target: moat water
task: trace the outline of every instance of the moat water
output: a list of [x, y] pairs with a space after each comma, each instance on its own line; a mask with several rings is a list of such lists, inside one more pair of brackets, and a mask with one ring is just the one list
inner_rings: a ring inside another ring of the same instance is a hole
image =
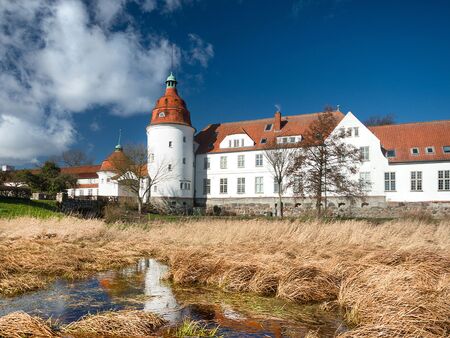
[[0, 316], [16, 311], [23, 311], [45, 319], [49, 318], [61, 325], [78, 320], [84, 315], [105, 311], [128, 309], [144, 310], [160, 314], [173, 326], [180, 324], [185, 318], [197, 320], [210, 327], [219, 326], [218, 334], [228, 337], [303, 337], [309, 330], [317, 331], [321, 337], [333, 336], [347, 329], [338, 313], [321, 310], [317, 305], [303, 306], [273, 298], [261, 297], [250, 294], [227, 293], [216, 289], [185, 287], [176, 286], [164, 281], [163, 277], [167, 270], [166, 266], [153, 259], [143, 259], [137, 264], [121, 270], [99, 273], [91, 278], [73, 281], [58, 280], [46, 289], [10, 298], [0, 298]]

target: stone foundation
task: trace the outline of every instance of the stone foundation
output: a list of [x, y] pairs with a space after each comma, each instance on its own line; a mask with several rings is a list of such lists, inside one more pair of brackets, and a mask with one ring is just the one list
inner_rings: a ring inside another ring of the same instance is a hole
[[[450, 218], [450, 202], [411, 202], [407, 203], [393, 202], [386, 202], [384, 196], [370, 197], [352, 202], [347, 199], [341, 198], [328, 198], [327, 203], [327, 213], [332, 216], [359, 218], [396, 218], [408, 216], [419, 218], [430, 217], [439, 219]], [[278, 198], [268, 197], [263, 197], [259, 198], [238, 198], [216, 199], [196, 199], [196, 206], [204, 209], [207, 214], [235, 215], [266, 216], [276, 215], [276, 206], [278, 202]], [[283, 198], [284, 209], [283, 210], [284, 216], [299, 216], [313, 214], [315, 213], [315, 201], [308, 199], [288, 198]]]

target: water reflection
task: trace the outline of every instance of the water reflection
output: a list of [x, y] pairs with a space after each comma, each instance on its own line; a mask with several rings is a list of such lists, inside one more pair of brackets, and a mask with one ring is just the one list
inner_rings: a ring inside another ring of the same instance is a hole
[[[91, 278], [69, 282], [60, 279], [46, 289], [11, 298], [0, 298], [0, 316], [16, 311], [22, 310], [32, 315], [37, 315], [45, 319], [51, 317], [63, 324], [77, 320], [84, 315], [103, 311], [127, 309], [140, 309], [160, 314], [173, 325], [179, 323], [186, 317], [203, 321], [211, 326], [220, 325], [220, 333], [228, 337], [237, 337], [248, 336], [261, 337], [304, 336], [309, 329], [319, 329], [321, 336], [333, 336], [337, 331], [344, 329], [338, 316], [334, 313], [318, 312], [317, 308], [302, 307], [277, 300], [247, 295], [229, 294], [213, 289], [173, 287], [162, 280], [168, 268], [154, 259], [143, 259], [135, 265], [125, 269], [100, 273]], [[284, 320], [266, 318], [274, 315], [280, 315]], [[261, 314], [261, 318], [254, 316], [255, 311]]]

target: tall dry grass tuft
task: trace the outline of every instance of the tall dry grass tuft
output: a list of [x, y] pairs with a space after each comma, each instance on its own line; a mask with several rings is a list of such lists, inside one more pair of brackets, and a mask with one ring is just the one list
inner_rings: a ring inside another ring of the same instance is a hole
[[93, 336], [97, 337], [101, 336], [114, 337], [145, 337], [153, 334], [162, 326], [166, 323], [160, 316], [147, 312], [136, 310], [123, 310], [119, 311], [99, 313], [94, 315], [88, 315], [75, 322], [69, 324], [61, 328], [62, 333], [80, 336]]
[[23, 312], [14, 312], [0, 318], [0, 337], [11, 338], [34, 337], [57, 337], [56, 333], [41, 319], [36, 317], [33, 317]]
[[413, 220], [388, 222], [378, 225], [357, 221], [327, 222], [295, 222], [252, 220], [208, 220], [179, 223], [151, 223], [145, 227], [107, 226], [99, 221], [87, 221], [69, 218], [62, 219], [38, 220], [26, 219], [0, 220], [0, 294], [11, 294], [41, 287], [56, 277], [78, 278], [103, 269], [108, 269], [131, 263], [143, 256], [152, 256], [167, 262], [170, 267], [170, 277], [177, 283], [217, 285], [231, 291], [249, 291], [302, 303], [317, 302], [338, 303], [344, 311], [348, 323], [355, 328], [345, 335], [357, 337], [380, 335], [394, 336], [411, 335], [429, 337], [450, 335], [450, 222], [428, 223]]

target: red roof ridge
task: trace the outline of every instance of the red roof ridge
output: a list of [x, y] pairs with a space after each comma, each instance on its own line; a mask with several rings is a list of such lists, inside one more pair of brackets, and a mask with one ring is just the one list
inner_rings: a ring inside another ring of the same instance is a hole
[[382, 125], [370, 126], [368, 126], [366, 127], [370, 129], [375, 128], [389, 127], [402, 126], [409, 125], [428, 124], [437, 123], [450, 122], [450, 120], [433, 120], [431, 121], [417, 121], [413, 122], [397, 123]]
[[[250, 123], [267, 121], [268, 122], [273, 121], [274, 117], [270, 117], [268, 118], [258, 119], [248, 120], [232, 121], [228, 122], [218, 123], [216, 124], [225, 125], [239, 123]], [[302, 117], [318, 115], [325, 112], [315, 112], [313, 113], [300, 114], [292, 115], [282, 115], [282, 121], [283, 119], [296, 118], [300, 118]], [[339, 113], [343, 115], [344, 115], [342, 112], [338, 111], [332, 111], [332, 113]], [[212, 125], [214, 124], [209, 124], [208, 126], [203, 129], [206, 129]]]

